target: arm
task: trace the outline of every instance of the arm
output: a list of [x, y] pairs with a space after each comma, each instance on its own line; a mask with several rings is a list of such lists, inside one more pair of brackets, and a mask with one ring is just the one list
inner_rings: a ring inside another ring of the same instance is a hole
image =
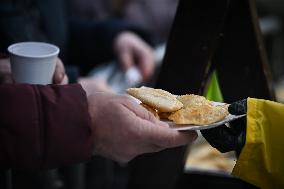
[[13, 168], [20, 169], [24, 168], [31, 169], [40, 169], [51, 168], [70, 164], [88, 160], [90, 158], [92, 150], [92, 140], [91, 123], [88, 111], [88, 107], [85, 94], [80, 85], [68, 85], [64, 86], [52, 85], [47, 86], [27, 85], [0, 85], [0, 144], [0, 168]]
[[0, 85], [0, 168], [26, 169], [30, 170], [39, 169], [53, 168], [80, 162], [85, 161], [89, 159], [93, 150], [99, 155], [118, 161], [126, 162], [141, 154], [148, 153], [157, 152], [167, 148], [171, 148], [187, 144], [195, 140], [197, 136], [195, 132], [179, 132], [168, 127], [168, 125], [158, 120], [149, 112], [134, 101], [130, 97], [104, 93], [99, 93], [89, 94], [87, 103], [84, 92], [79, 85], [67, 85], [63, 86], [55, 85], [44, 86], [28, 85]]

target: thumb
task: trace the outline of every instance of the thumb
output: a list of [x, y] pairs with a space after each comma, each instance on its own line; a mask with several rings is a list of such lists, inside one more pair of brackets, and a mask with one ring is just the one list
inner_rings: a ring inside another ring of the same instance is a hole
[[63, 64], [61, 60], [58, 58], [56, 62], [56, 65], [54, 73], [53, 80], [54, 84], [61, 84], [64, 79], [65, 75], [65, 69]]
[[167, 127], [161, 126], [162, 122], [160, 121], [161, 122], [159, 125], [158, 121], [155, 125], [149, 126], [151, 127], [147, 130], [149, 131], [147, 134], [149, 142], [150, 141], [154, 144], [158, 146], [160, 146], [164, 148], [171, 148], [180, 146], [188, 144], [192, 142], [196, 139], [198, 135], [197, 135], [196, 131], [183, 131], [183, 132], [175, 130], [169, 127]]

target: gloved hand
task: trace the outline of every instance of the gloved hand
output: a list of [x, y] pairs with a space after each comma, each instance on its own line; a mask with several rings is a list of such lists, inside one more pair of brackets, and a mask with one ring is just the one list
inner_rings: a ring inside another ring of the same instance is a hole
[[[201, 132], [204, 138], [208, 141], [210, 145], [222, 152], [236, 151], [238, 157], [239, 153], [240, 155], [241, 150], [245, 143], [246, 135], [246, 117], [243, 117], [243, 118], [230, 122], [229, 126], [224, 125], [214, 128], [205, 130], [201, 130]], [[247, 110], [247, 101], [248, 100], [244, 99], [243, 100], [237, 101], [231, 104], [228, 109], [230, 114], [237, 115], [239, 115], [246, 114]]]

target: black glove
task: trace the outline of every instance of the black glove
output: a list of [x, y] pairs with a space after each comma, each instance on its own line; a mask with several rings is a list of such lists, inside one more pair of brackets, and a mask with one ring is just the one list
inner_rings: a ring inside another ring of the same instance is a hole
[[[229, 127], [225, 125], [220, 126], [215, 128], [205, 130], [201, 130], [201, 132], [204, 138], [208, 141], [210, 145], [217, 149], [221, 152], [236, 151], [238, 156], [245, 143], [246, 133], [246, 117], [244, 117], [244, 118], [236, 120], [230, 123]], [[244, 100], [238, 101], [231, 104], [228, 109], [230, 114], [237, 115], [239, 115], [246, 114], [247, 108], [247, 101], [245, 98]]]

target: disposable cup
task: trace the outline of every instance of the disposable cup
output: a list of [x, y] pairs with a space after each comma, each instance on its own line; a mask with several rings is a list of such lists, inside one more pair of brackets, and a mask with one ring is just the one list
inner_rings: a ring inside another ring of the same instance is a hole
[[17, 43], [12, 45], [8, 47], [10, 58], [12, 74], [14, 81], [17, 83], [40, 84], [43, 85], [51, 84], [52, 82], [53, 76], [55, 69], [56, 64], [56, 60], [60, 50], [57, 46], [51, 44], [40, 42], [23, 42]]

